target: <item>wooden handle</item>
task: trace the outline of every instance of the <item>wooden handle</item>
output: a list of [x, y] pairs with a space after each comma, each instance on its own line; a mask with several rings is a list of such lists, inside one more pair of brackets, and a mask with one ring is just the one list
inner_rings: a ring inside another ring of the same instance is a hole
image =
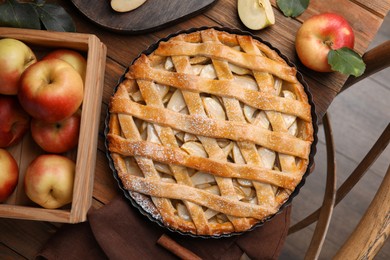
[[166, 235], [164, 234], [158, 239], [157, 243], [180, 258], [182, 259], [191, 260], [200, 260], [201, 258], [189, 250], [183, 247]]

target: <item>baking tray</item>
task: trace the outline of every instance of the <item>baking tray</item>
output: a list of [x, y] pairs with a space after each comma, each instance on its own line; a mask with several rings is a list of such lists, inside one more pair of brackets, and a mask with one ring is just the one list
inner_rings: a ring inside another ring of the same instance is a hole
[[[197, 238], [218, 238], [229, 237], [243, 234], [259, 227], [271, 220], [276, 215], [281, 213], [286, 207], [290, 205], [294, 197], [296, 197], [305, 183], [306, 177], [309, 175], [314, 164], [314, 157], [316, 153], [316, 147], [318, 140], [317, 134], [318, 132], [318, 120], [311, 92], [301, 73], [297, 70], [297, 79], [303, 86], [308, 97], [308, 101], [311, 106], [311, 113], [313, 125], [313, 141], [311, 147], [307, 169], [300, 182], [286, 201], [284, 202], [276, 213], [261, 221], [252, 226], [250, 229], [240, 232], [233, 232], [225, 234], [211, 235], [198, 235], [188, 232], [184, 232], [165, 225], [164, 224], [161, 217], [155, 208], [151, 207], [142, 207], [141, 204], [145, 205], [145, 199], [152, 204], [150, 197], [136, 192], [129, 191], [124, 188], [116, 170], [111, 156], [108, 147], [107, 135], [109, 131], [109, 121], [110, 117], [109, 108], [107, 108], [104, 136], [105, 136], [106, 155], [108, 159], [110, 168], [112, 169], [114, 178], [117, 180], [119, 187], [128, 201], [136, 208], [137, 208], [142, 215], [146, 216], [149, 220], [174, 233], [178, 233], [182, 235], [186, 235]], [[272, 46], [269, 42], [265, 41], [259, 37], [250, 33], [250, 32], [224, 27], [200, 27], [198, 28], [193, 28], [176, 32], [165, 37], [150, 45], [147, 49], [143, 51], [133, 60], [131, 64], [143, 54], [148, 55], [152, 53], [158, 46], [160, 42], [168, 41], [171, 38], [181, 34], [186, 34], [209, 29], [213, 29], [233, 34], [242, 35], [248, 35], [265, 44], [273, 50], [288, 63], [289, 66], [296, 67], [291, 61], [276, 48]], [[128, 71], [128, 67], [120, 78], [114, 89], [114, 95], [121, 82], [125, 80], [125, 75]]]

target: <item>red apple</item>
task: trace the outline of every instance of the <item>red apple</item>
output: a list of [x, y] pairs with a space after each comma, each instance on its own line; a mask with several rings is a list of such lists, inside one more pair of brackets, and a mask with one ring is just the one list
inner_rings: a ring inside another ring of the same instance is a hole
[[23, 136], [28, 130], [30, 126], [30, 117], [23, 109], [20, 105], [16, 96], [10, 96], [0, 95], [0, 147], [7, 147], [17, 143]]
[[15, 160], [11, 154], [6, 150], [0, 148], [0, 199], [0, 203], [4, 202], [13, 192], [18, 182], [19, 171], [18, 166]]
[[332, 13], [326, 13], [313, 16], [304, 22], [298, 31], [296, 37], [295, 45], [298, 56], [302, 63], [307, 67], [313, 70], [321, 72], [330, 72], [331, 68], [328, 62], [328, 54], [331, 49], [335, 50], [344, 47], [354, 48], [354, 34], [352, 29], [346, 19], [339, 15]]
[[71, 202], [72, 201], [74, 177], [75, 173], [75, 163], [67, 157], [53, 154], [48, 154], [44, 155], [41, 155], [34, 159], [28, 167], [24, 179], [24, 184], [26, 195], [34, 202], [45, 208], [53, 209], [61, 207]]
[[60, 59], [69, 63], [81, 76], [84, 81], [86, 79], [85, 78], [87, 63], [86, 59], [78, 52], [73, 50], [67, 49], [60, 49], [53, 51], [43, 57], [43, 60], [48, 59]]
[[81, 118], [80, 113], [76, 112], [76, 113], [62, 121], [51, 123], [44, 121], [36, 119], [32, 119], [31, 124], [31, 133], [34, 140], [41, 148], [47, 152], [54, 153], [62, 153], [67, 151], [73, 148], [77, 145], [78, 141], [80, 125], [80, 120]]
[[0, 94], [13, 95], [17, 94], [18, 88], [18, 83], [21, 75], [26, 68], [37, 61], [35, 56], [32, 50], [24, 43], [15, 39], [5, 38], [0, 40]]
[[31, 66], [22, 74], [18, 94], [19, 101], [22, 106], [32, 117], [49, 122], [57, 122], [65, 119], [75, 113], [82, 103], [83, 97], [83, 82], [81, 77], [73, 67], [66, 62], [58, 59], [48, 59], [39, 61]]

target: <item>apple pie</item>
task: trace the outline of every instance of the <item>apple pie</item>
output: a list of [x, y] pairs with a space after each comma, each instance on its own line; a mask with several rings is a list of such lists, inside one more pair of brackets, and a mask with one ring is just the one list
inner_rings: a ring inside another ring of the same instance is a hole
[[135, 197], [142, 195], [136, 202], [149, 213], [151, 207], [164, 226], [181, 232], [204, 236], [217, 236], [245, 231], [273, 216], [289, 198], [308, 169], [310, 152], [314, 137], [312, 117], [312, 106], [303, 86], [297, 78], [296, 68], [290, 65], [272, 48], [251, 36], [230, 33], [213, 28], [208, 28], [189, 33], [181, 33], [160, 42], [150, 54], [141, 54], [128, 69], [111, 99], [109, 107], [107, 141], [108, 152], [121, 186]]

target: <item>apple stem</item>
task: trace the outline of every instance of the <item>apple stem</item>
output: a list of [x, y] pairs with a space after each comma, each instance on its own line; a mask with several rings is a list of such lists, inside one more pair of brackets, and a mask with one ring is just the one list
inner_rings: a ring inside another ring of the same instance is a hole
[[333, 42], [330, 40], [325, 40], [323, 43], [332, 49]]

